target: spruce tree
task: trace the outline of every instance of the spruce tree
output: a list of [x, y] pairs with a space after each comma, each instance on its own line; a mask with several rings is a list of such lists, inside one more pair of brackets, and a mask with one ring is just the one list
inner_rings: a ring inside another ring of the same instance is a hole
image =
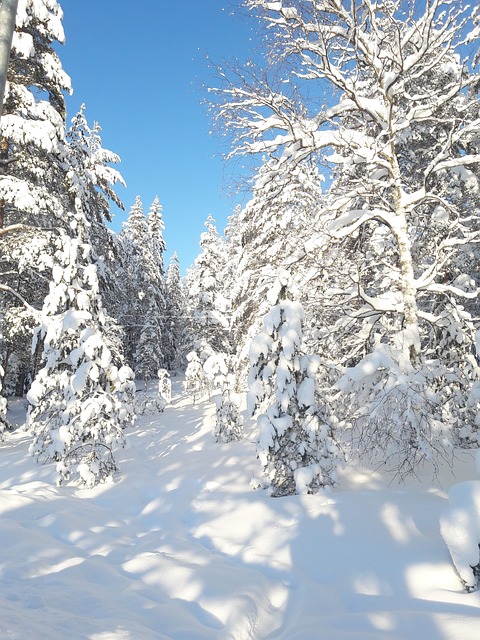
[[20, 3], [16, 18], [16, 30], [14, 34], [1, 122], [0, 207], [0, 296], [2, 305], [6, 312], [0, 317], [5, 341], [0, 347], [5, 373], [5, 386], [14, 392], [21, 394], [32, 367], [30, 356], [31, 329], [46, 293], [52, 253], [51, 230], [59, 227], [68, 230], [69, 218], [66, 212], [69, 208], [64, 161], [65, 111], [64, 92], [71, 90], [71, 84], [53, 47], [55, 41], [63, 43], [62, 12], [56, 0], [26, 0]]
[[99, 292], [96, 268], [90, 261], [91, 246], [83, 242], [82, 219], [78, 216], [77, 237], [73, 239], [61, 232], [57, 239], [52, 282], [42, 310], [42, 322], [34, 335], [34, 346], [42, 349], [43, 368], [39, 371], [27, 396], [30, 404], [26, 423], [35, 437], [29, 451], [41, 461], [56, 461], [59, 484], [69, 481], [77, 481], [89, 487], [109, 479], [117, 469], [114, 454], [115, 447], [124, 445], [124, 430], [133, 424], [134, 416], [133, 410], [134, 394], [133, 372], [127, 367], [114, 365], [112, 354], [105, 341], [106, 319]]
[[172, 255], [167, 269], [165, 283], [165, 320], [163, 326], [163, 343], [165, 362], [165, 367], [171, 371], [186, 367], [186, 355], [188, 352], [188, 328], [187, 305], [185, 294], [180, 273], [180, 264], [176, 252]]
[[290, 289], [292, 282], [289, 272], [281, 272], [268, 297], [273, 306], [263, 321], [263, 330], [253, 339], [250, 352], [251, 368], [249, 379], [249, 412], [260, 411], [257, 420], [259, 431], [257, 453], [265, 475], [267, 486], [272, 496], [282, 496], [297, 493], [315, 493], [323, 487], [334, 485], [336, 481], [335, 470], [341, 455], [334, 430], [326, 408], [322, 406], [317, 389], [316, 374], [319, 364], [319, 358], [302, 354], [302, 327], [304, 312], [301, 304], [291, 299]]

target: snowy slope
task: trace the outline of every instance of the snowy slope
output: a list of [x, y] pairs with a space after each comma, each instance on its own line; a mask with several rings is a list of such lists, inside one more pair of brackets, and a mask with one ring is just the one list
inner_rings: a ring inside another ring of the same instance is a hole
[[215, 444], [208, 418], [214, 411], [210, 402], [194, 406], [181, 393], [181, 382], [174, 382], [174, 401], [161, 415], [141, 417], [138, 427], [128, 435], [128, 447], [117, 456], [123, 473], [116, 483], [89, 490], [55, 486], [53, 467], [37, 466], [26, 454], [28, 439], [21, 431], [10, 436], [0, 447], [0, 638], [24, 640], [149, 640], [236, 640], [259, 639], [300, 640], [475, 640], [480, 637], [480, 592], [464, 594], [439, 531], [439, 516], [447, 505], [448, 488], [457, 481], [476, 477], [472, 458], [458, 466], [456, 477], [446, 474], [441, 487], [412, 482], [399, 488], [377, 474], [354, 469], [343, 475], [342, 486], [328, 494], [274, 499], [250, 486], [253, 474], [258, 473], [253, 436], [239, 443]]

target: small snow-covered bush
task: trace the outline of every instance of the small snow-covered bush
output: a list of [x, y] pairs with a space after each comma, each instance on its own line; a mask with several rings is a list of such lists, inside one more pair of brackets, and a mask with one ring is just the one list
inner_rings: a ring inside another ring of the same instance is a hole
[[228, 442], [241, 440], [243, 435], [243, 419], [239, 412], [239, 403], [235, 394], [231, 394], [228, 390], [218, 394], [213, 397], [216, 407], [214, 430], [215, 438], [217, 442]]
[[169, 372], [165, 369], [159, 369], [158, 372], [159, 386], [158, 391], [160, 396], [164, 399], [166, 404], [170, 403], [171, 399], [171, 393], [172, 387]]
[[159, 395], [150, 395], [146, 393], [140, 392], [135, 395], [135, 411], [137, 415], [150, 415], [163, 412], [167, 403], [163, 397]]
[[194, 350], [187, 355], [187, 361], [188, 363], [185, 374], [185, 389], [186, 393], [192, 396], [193, 402], [195, 405], [196, 400], [206, 394], [208, 390], [208, 382], [200, 359]]

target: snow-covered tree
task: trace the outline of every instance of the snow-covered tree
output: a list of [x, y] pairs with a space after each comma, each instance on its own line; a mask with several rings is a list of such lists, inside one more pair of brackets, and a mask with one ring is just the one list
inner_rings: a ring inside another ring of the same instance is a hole
[[163, 225], [161, 214], [162, 208], [157, 197], [153, 202], [147, 218], [144, 213], [141, 200], [138, 195], [120, 234], [124, 252], [124, 267], [125, 289], [123, 299], [123, 308], [120, 314], [121, 322], [125, 328], [127, 357], [139, 378], [148, 379], [155, 377], [157, 370], [165, 364], [162, 333], [165, 313], [165, 301], [163, 255], [165, 244], [162, 237]]
[[30, 367], [28, 356], [31, 338], [24, 329], [35, 320], [35, 309], [40, 309], [48, 288], [48, 278], [41, 273], [51, 267], [50, 234], [48, 230], [57, 227], [68, 228], [68, 216], [64, 214], [68, 204], [63, 150], [65, 129], [65, 108], [63, 92], [71, 90], [70, 82], [52, 45], [54, 41], [63, 42], [62, 11], [56, 0], [19, 0], [1, 122], [0, 205], [0, 294], [2, 305], [8, 312], [0, 318], [8, 322], [3, 332], [8, 342], [8, 354], [3, 354], [7, 385], [20, 389]]
[[189, 324], [187, 314], [187, 303], [180, 273], [180, 265], [178, 257], [175, 252], [171, 258], [167, 269], [165, 281], [165, 319], [164, 319], [162, 340], [164, 351], [165, 365], [168, 370], [172, 371], [186, 366], [187, 345], [194, 342], [188, 339], [188, 328]]
[[165, 369], [159, 369], [157, 373], [159, 382], [158, 391], [159, 395], [164, 399], [166, 403], [170, 403], [172, 396], [172, 385], [169, 372]]
[[224, 290], [224, 274], [226, 259], [225, 241], [218, 234], [213, 217], [209, 215], [205, 223], [207, 231], [201, 234], [200, 244], [201, 252], [195, 260], [194, 265], [187, 275], [187, 287], [190, 303], [192, 318], [192, 330], [195, 341], [194, 347], [200, 353], [206, 354], [204, 360], [213, 352], [227, 352], [231, 351], [229, 329], [229, 313], [228, 302]]
[[208, 382], [201, 361], [196, 352], [190, 352], [187, 356], [187, 367], [185, 373], [185, 390], [187, 394], [192, 396], [193, 404], [195, 404], [198, 398], [200, 398], [206, 394], [208, 390]]
[[103, 302], [111, 315], [115, 316], [121, 294], [121, 287], [117, 276], [118, 264], [121, 259], [121, 247], [116, 235], [106, 226], [105, 221], [111, 222], [113, 218], [110, 207], [110, 201], [123, 211], [124, 206], [114, 188], [116, 184], [126, 185], [119, 171], [112, 166], [120, 162], [118, 155], [104, 148], [100, 137], [101, 127], [96, 121], [91, 129], [85, 115], [85, 105], [82, 105], [78, 113], [72, 118], [71, 125], [66, 134], [65, 161], [68, 167], [69, 190], [83, 210], [88, 224], [87, 230], [88, 240], [92, 247], [92, 259], [97, 265], [100, 288]]
[[304, 316], [302, 305], [290, 298], [291, 276], [286, 272], [282, 272], [268, 294], [272, 307], [263, 320], [263, 330], [252, 341], [250, 356], [251, 368], [249, 379], [249, 408], [251, 413], [260, 410], [257, 420], [260, 434], [257, 451], [271, 495], [278, 496], [300, 493], [316, 493], [320, 488], [335, 484], [335, 470], [341, 454], [326, 409], [321, 406], [317, 389], [316, 374], [319, 364], [319, 358], [302, 354], [302, 324]]
[[[244, 380], [248, 374], [248, 354], [251, 341], [261, 328], [263, 316], [268, 312], [269, 304], [266, 295], [275, 280], [279, 270], [288, 270], [302, 293], [302, 302], [308, 300], [309, 288], [301, 286], [312, 262], [308, 260], [307, 246], [318, 234], [318, 223], [321, 213], [321, 179], [314, 163], [304, 162], [283, 173], [272, 174], [268, 164], [262, 166], [256, 177], [252, 199], [229, 222], [226, 232], [230, 254], [227, 267], [231, 270], [230, 298], [232, 311], [232, 332], [237, 351], [237, 377]], [[234, 238], [232, 239], [232, 227], [234, 227]]]
[[[450, 453], [452, 439], [477, 446], [476, 407], [469, 408], [469, 391], [479, 374], [475, 359], [475, 318], [478, 304], [479, 171], [479, 79], [465, 55], [464, 40], [479, 41], [472, 21], [476, 10], [449, 0], [414, 3], [396, 0], [379, 3], [368, 0], [282, 1], [244, 0], [243, 5], [265, 22], [268, 63], [261, 71], [252, 63], [235, 73], [218, 91], [217, 117], [233, 138], [233, 153], [267, 155], [272, 176], [309, 158], [319, 157], [334, 178], [324, 204], [333, 255], [341, 261], [320, 264], [330, 288], [320, 288], [330, 324], [324, 328], [335, 348], [327, 355], [332, 365], [345, 374], [337, 400], [346, 426], [353, 426], [364, 451], [387, 455], [394, 471], [412, 472], [420, 462]], [[393, 411], [404, 418], [393, 429], [387, 417]]]
[[151, 269], [154, 274], [155, 284], [159, 290], [160, 295], [162, 292], [163, 279], [165, 275], [164, 258], [164, 253], [166, 249], [166, 244], [163, 235], [165, 227], [162, 216], [163, 208], [157, 195], [154, 199], [147, 215], [147, 222], [149, 233], [149, 241], [148, 245], [151, 255], [152, 265]]
[[237, 394], [233, 393], [231, 389], [228, 387], [213, 396], [216, 407], [214, 429], [214, 435], [217, 442], [229, 442], [242, 440], [243, 435], [243, 419], [239, 411], [239, 403]]
[[42, 323], [34, 335], [34, 348], [41, 348], [43, 367], [38, 373], [27, 396], [30, 404], [26, 424], [35, 436], [29, 451], [41, 461], [56, 461], [60, 484], [67, 481], [78, 481], [89, 487], [110, 478], [117, 469], [113, 449], [124, 444], [124, 430], [133, 424], [134, 417], [133, 410], [134, 393], [133, 372], [126, 366], [116, 366], [104, 337], [106, 319], [99, 294], [96, 267], [89, 260], [90, 246], [82, 241], [81, 225], [74, 240], [62, 232], [57, 236], [53, 280], [42, 311]]

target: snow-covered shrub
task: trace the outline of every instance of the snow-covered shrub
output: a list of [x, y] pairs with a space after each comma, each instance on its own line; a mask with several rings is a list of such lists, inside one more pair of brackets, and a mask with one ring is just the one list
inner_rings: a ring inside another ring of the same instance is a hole
[[256, 408], [264, 409], [257, 419], [260, 434], [256, 452], [263, 467], [271, 495], [280, 496], [298, 493], [314, 493], [323, 487], [335, 484], [335, 469], [340, 456], [332, 426], [318, 396], [316, 374], [319, 364], [318, 357], [301, 355], [303, 310], [301, 304], [286, 298], [292, 282], [287, 272], [281, 272], [269, 295], [270, 301], [276, 302], [263, 321], [263, 331], [253, 340], [250, 353], [251, 365], [249, 380], [249, 406], [252, 414]]
[[206, 359], [203, 365], [204, 372], [211, 391], [222, 391], [227, 383], [229, 372], [228, 362], [229, 358], [227, 354], [223, 353], [214, 353]]
[[138, 392], [135, 397], [135, 413], [138, 415], [150, 415], [163, 412], [167, 403], [163, 397], [159, 395], [152, 395], [142, 392]]
[[192, 396], [193, 402], [195, 405], [196, 400], [204, 395], [208, 392], [208, 382], [201, 362], [197, 354], [193, 351], [187, 355], [187, 361], [188, 363], [185, 374], [185, 389], [186, 393]]
[[453, 451], [453, 443], [450, 407], [448, 400], [448, 380], [451, 385], [455, 378], [437, 361], [419, 363], [414, 367], [400, 351], [380, 342], [355, 367], [347, 368], [334, 387], [339, 391], [333, 402], [343, 430], [352, 433], [352, 450], [373, 462], [381, 463], [386, 470], [402, 477], [416, 472], [420, 464], [429, 461], [436, 469], [439, 459], [450, 458]]
[[157, 373], [159, 381], [159, 385], [158, 392], [160, 397], [164, 399], [166, 404], [170, 403], [171, 399], [172, 386], [169, 373], [166, 369], [159, 369]]
[[[468, 592], [472, 591], [478, 586], [480, 579], [480, 480], [459, 483], [452, 488], [449, 493], [449, 506], [442, 515], [440, 521], [441, 534], [448, 547], [454, 565], [460, 577], [464, 589]], [[477, 452], [477, 461], [480, 459]]]
[[215, 438], [217, 442], [228, 442], [241, 440], [243, 436], [243, 419], [239, 412], [239, 406], [238, 397], [225, 388], [223, 391], [214, 395], [213, 397], [216, 407], [214, 431]]

